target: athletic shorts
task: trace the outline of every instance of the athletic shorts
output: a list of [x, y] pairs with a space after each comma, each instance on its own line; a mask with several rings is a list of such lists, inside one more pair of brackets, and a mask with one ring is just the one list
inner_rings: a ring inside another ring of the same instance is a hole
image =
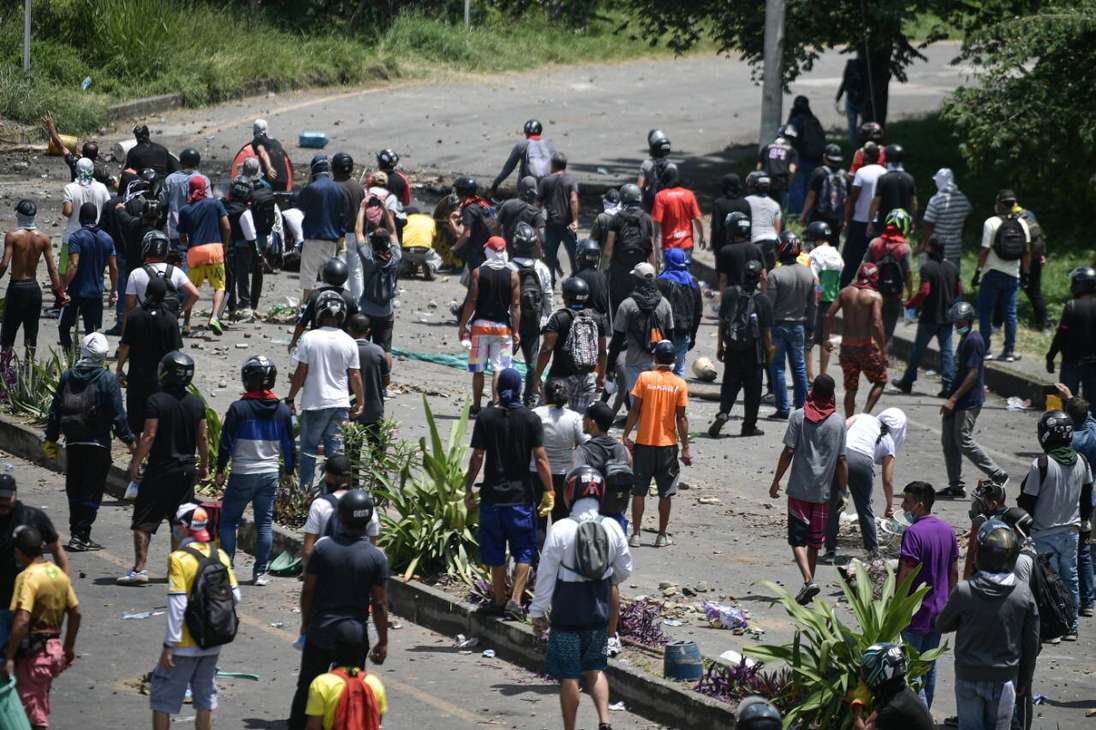
[[319, 285], [319, 277], [323, 266], [328, 259], [335, 256], [339, 246], [339, 242], [316, 239], [305, 239], [301, 249], [300, 269], [299, 276], [301, 289], [313, 289]]
[[652, 478], [656, 484], [659, 498], [669, 498], [676, 494], [680, 473], [678, 458], [678, 446], [651, 446], [636, 444], [633, 451], [633, 466], [635, 481], [632, 492], [633, 496], [646, 497]]
[[195, 287], [201, 287], [204, 281], [208, 281], [212, 289], [216, 291], [224, 291], [226, 288], [226, 272], [224, 263], [216, 263], [190, 267], [187, 273], [188, 277]]
[[471, 348], [468, 367], [469, 372], [480, 373], [487, 371], [497, 372], [512, 366], [513, 344], [511, 329], [507, 325], [483, 320], [477, 320], [472, 323], [471, 334]]
[[481, 561], [488, 566], [499, 566], [506, 565], [506, 552], [507, 544], [515, 563], [531, 564], [537, 550], [535, 508], [531, 505], [505, 505], [481, 504], [479, 512], [480, 523], [478, 533]]
[[829, 508], [828, 502], [818, 503], [804, 501], [788, 496], [788, 544], [793, 547], [810, 547], [818, 549], [822, 547]]
[[142, 479], [135, 502], [131, 528], [154, 534], [163, 521], [172, 519], [179, 506], [186, 502], [193, 501], [197, 472], [194, 466], [164, 470], [147, 469]]
[[832, 302], [819, 302], [817, 306], [815, 323], [813, 333], [813, 341], [807, 346], [821, 345], [825, 344], [822, 339], [824, 331], [826, 316]]
[[844, 388], [848, 391], [858, 390], [860, 374], [863, 373], [870, 383], [877, 385], [887, 384], [888, 375], [882, 354], [873, 342], [872, 344], [852, 346], [842, 344], [840, 349], [839, 360], [844, 376]]
[[556, 679], [579, 679], [585, 672], [604, 671], [607, 667], [607, 629], [603, 628], [578, 631], [565, 631], [554, 628], [549, 633], [547, 653], [545, 664], [545, 674]]
[[158, 663], [150, 676], [150, 706], [152, 710], [175, 716], [180, 713], [188, 686], [192, 692], [193, 710], [215, 710], [217, 706], [217, 696], [215, 679], [219, 654], [199, 656], [188, 656], [175, 653], [173, 657], [174, 667], [170, 670], [164, 670]]

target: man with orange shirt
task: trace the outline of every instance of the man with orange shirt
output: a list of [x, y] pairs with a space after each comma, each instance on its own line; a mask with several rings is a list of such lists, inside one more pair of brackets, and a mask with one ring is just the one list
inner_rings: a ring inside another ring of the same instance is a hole
[[656, 195], [651, 214], [652, 219], [659, 224], [659, 229], [662, 249], [677, 248], [683, 249], [690, 258], [695, 243], [705, 249], [704, 232], [699, 205], [693, 192], [681, 186], [679, 172], [675, 163], [667, 163], [661, 177], [662, 188]]
[[[640, 547], [644, 503], [651, 481], [655, 480], [659, 498], [659, 528], [655, 546], [664, 547], [673, 544], [667, 533], [672, 497], [676, 494], [680, 471], [678, 460], [678, 438], [681, 443], [680, 460], [687, 466], [693, 464], [688, 439], [688, 420], [685, 413], [688, 400], [687, 383], [673, 372], [676, 356], [673, 342], [664, 339], [653, 347], [655, 369], [641, 373], [631, 393], [632, 402], [621, 442], [632, 452], [635, 481], [632, 494], [633, 533], [629, 541], [630, 547]], [[635, 442], [630, 437], [638, 422], [639, 427]]]

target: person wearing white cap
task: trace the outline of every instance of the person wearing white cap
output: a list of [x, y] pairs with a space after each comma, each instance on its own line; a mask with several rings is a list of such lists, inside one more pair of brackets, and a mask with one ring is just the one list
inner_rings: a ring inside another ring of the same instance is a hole
[[966, 195], [959, 190], [952, 170], [948, 168], [940, 168], [932, 178], [938, 191], [929, 200], [924, 212], [922, 223], [919, 228], [920, 246], [919, 253], [926, 253], [929, 240], [935, 237], [942, 245], [944, 260], [949, 261], [959, 270], [961, 265], [961, 252], [962, 236], [965, 222], [972, 210], [972, 206]]
[[256, 119], [253, 124], [253, 138], [250, 145], [254, 154], [260, 160], [263, 177], [274, 191], [286, 191], [288, 179], [287, 157], [282, 146], [278, 140], [269, 136], [267, 120], [262, 119]]
[[655, 282], [655, 269], [649, 262], [640, 262], [630, 271], [636, 283], [632, 293], [621, 302], [613, 318], [613, 336], [609, 346], [607, 374], [616, 372], [615, 361], [621, 350], [625, 352], [624, 370], [627, 392], [631, 392], [641, 373], [653, 367], [652, 347], [669, 336], [673, 328], [673, 316], [670, 304], [661, 294]]

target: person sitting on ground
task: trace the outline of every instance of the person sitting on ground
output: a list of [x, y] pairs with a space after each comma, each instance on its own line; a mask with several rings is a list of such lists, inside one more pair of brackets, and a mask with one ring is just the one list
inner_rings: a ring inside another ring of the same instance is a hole
[[830, 338], [838, 312], [844, 310], [842, 339], [839, 360], [843, 373], [845, 393], [844, 406], [846, 417], [851, 417], [856, 411], [856, 397], [862, 371], [872, 385], [865, 403], [864, 412], [870, 413], [881, 395], [888, 378], [887, 368], [886, 341], [882, 315], [883, 298], [877, 290], [879, 272], [874, 263], [861, 263], [855, 282], [842, 289], [826, 314], [823, 347], [832, 352], [835, 346]]
[[918, 696], [909, 686], [906, 679], [907, 666], [905, 654], [900, 643], [878, 643], [867, 647], [861, 658], [861, 677], [872, 696], [872, 713], [864, 717], [864, 703], [858, 700], [852, 702], [853, 730], [934, 730], [935, 723], [928, 709]]
[[363, 730], [380, 730], [382, 717], [389, 711], [387, 697], [383, 683], [377, 675], [365, 672], [363, 659], [367, 653], [368, 643], [364, 625], [354, 621], [343, 621], [337, 625], [334, 640], [334, 654], [331, 670], [316, 677], [309, 686], [306, 710], [307, 721], [306, 730], [330, 730], [334, 728], [353, 728]]
[[407, 208], [407, 219], [400, 242], [405, 272], [409, 275], [413, 274], [416, 267], [420, 267], [425, 280], [432, 281], [443, 265], [442, 259], [435, 247], [439, 238], [439, 228], [434, 218], [421, 212], [419, 208], [412, 206]]

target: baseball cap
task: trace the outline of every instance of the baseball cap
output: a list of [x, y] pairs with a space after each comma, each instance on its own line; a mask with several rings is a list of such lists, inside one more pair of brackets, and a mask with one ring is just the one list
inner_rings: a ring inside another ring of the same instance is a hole
[[631, 275], [641, 279], [654, 280], [655, 276], [655, 271], [653, 266], [647, 262], [640, 262], [630, 271]]
[[323, 468], [325, 473], [330, 474], [336, 477], [348, 477], [352, 475], [352, 470], [349, 458], [345, 454], [337, 453], [326, 459]]
[[485, 243], [485, 248], [495, 251], [506, 251], [506, 242], [504, 238], [500, 236], [491, 236]]
[[386, 172], [382, 171], [377, 171], [372, 174], [371, 178], [373, 186], [385, 187], [388, 183], [388, 176]]
[[9, 498], [15, 495], [16, 491], [16, 481], [12, 475], [4, 473], [5, 474], [0, 474], [0, 498]]
[[185, 503], [178, 508], [175, 517], [175, 523], [185, 525], [193, 538], [199, 542], [210, 542], [211, 538], [208, 529], [208, 514], [204, 508], [194, 503]]

